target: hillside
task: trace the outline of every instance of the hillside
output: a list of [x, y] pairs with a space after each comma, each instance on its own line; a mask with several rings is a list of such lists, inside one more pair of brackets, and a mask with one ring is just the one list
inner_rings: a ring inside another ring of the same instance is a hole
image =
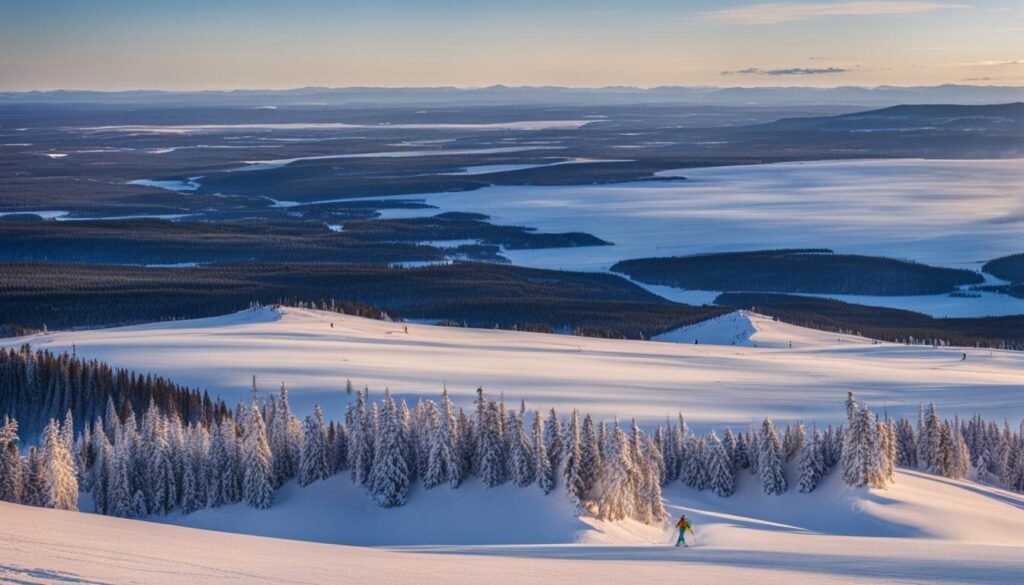
[[166, 520], [220, 530], [295, 537], [305, 528], [308, 539], [350, 543], [375, 530], [391, 533], [392, 543], [414, 541], [431, 546], [396, 548], [365, 548], [233, 534], [0, 503], [0, 581], [19, 583], [179, 583], [184, 579], [207, 583], [301, 583], [337, 581], [342, 574], [347, 582], [469, 584], [546, 583], [568, 577], [588, 583], [668, 582], [684, 574], [688, 580], [711, 584], [745, 582], [787, 585], [796, 582], [843, 583], [1014, 583], [1024, 568], [1024, 498], [966, 482], [939, 479], [913, 472], [899, 472], [895, 486], [887, 491], [851, 490], [840, 486], [833, 475], [815, 494], [760, 495], [751, 476], [743, 476], [738, 493], [728, 500], [682, 488], [666, 489], [667, 509], [672, 516], [685, 512], [696, 525], [697, 546], [685, 550], [668, 546], [669, 532], [628, 523], [610, 526], [594, 521], [569, 520], [583, 530], [555, 541], [538, 525], [533, 541], [514, 526], [519, 545], [485, 544], [461, 545], [430, 518], [458, 510], [479, 510], [447, 525], [468, 540], [473, 532], [501, 534], [504, 515], [519, 509], [499, 510], [487, 501], [491, 493], [466, 486], [458, 507], [444, 504], [432, 513], [429, 507], [452, 499], [446, 489], [420, 495], [420, 506], [353, 514], [353, 509], [336, 509], [325, 515], [323, 504], [338, 502], [346, 493], [334, 491], [344, 479], [336, 478], [303, 491], [284, 490], [280, 504], [267, 512], [230, 508]]
[[693, 424], [747, 426], [752, 418], [769, 415], [781, 421], [839, 422], [843, 415], [840, 405], [848, 390], [856, 390], [863, 400], [897, 415], [915, 416], [918, 403], [934, 400], [943, 412], [970, 414], [977, 412], [989, 418], [1024, 418], [1024, 407], [1019, 400], [1024, 354], [1015, 352], [877, 344], [865, 339], [822, 332], [753, 317], [755, 347], [710, 344], [715, 337], [697, 338], [698, 345], [584, 338], [570, 336], [386, 322], [302, 309], [260, 310], [212, 318], [91, 331], [60, 332], [1, 340], [8, 347], [29, 343], [40, 349], [75, 352], [80, 356], [165, 376], [181, 384], [201, 387], [231, 403], [250, 396], [251, 375], [256, 375], [263, 391], [272, 391], [285, 381], [297, 412], [308, 412], [317, 401], [329, 416], [340, 417], [349, 398], [343, 390], [347, 379], [378, 394], [388, 387], [401, 398], [436, 397], [445, 382], [454, 400], [468, 407], [478, 386], [541, 409], [585, 407], [597, 417], [636, 416], [650, 423], [682, 411]]

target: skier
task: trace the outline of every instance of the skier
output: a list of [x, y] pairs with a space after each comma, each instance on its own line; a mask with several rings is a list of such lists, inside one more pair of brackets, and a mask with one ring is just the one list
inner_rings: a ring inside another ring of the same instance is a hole
[[685, 539], [685, 535], [686, 531], [689, 531], [691, 535], [695, 537], [690, 522], [686, 519], [685, 515], [682, 515], [676, 525], [679, 531], [679, 535], [675, 546], [678, 547], [681, 545], [685, 547], [687, 546]]

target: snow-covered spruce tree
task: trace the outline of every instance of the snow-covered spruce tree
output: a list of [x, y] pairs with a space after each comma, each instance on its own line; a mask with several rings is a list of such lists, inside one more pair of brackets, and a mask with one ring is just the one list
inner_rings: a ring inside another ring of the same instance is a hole
[[301, 452], [302, 431], [299, 422], [291, 413], [286, 385], [282, 382], [277, 400], [272, 398], [268, 405], [268, 418], [266, 422], [268, 433], [267, 439], [271, 449], [273, 464], [273, 487], [279, 487], [297, 474]]
[[339, 473], [348, 469], [348, 457], [349, 435], [348, 426], [343, 423], [336, 423], [332, 420], [331, 427], [334, 432], [329, 434], [329, 439], [331, 446], [331, 474]]
[[563, 431], [561, 422], [554, 408], [552, 408], [549, 413], [544, 430], [545, 431], [544, 442], [549, 459], [551, 468], [557, 472], [561, 467], [563, 455]]
[[[607, 456], [604, 462], [603, 471], [595, 486], [593, 500], [596, 506], [598, 517], [610, 521], [621, 520], [632, 516], [635, 511], [634, 485], [631, 479], [634, 473], [627, 436], [616, 423], [607, 435], [605, 450]], [[574, 420], [571, 426], [575, 425], [575, 411]], [[567, 477], [567, 485], [571, 484]], [[569, 459], [573, 458], [570, 452]]]
[[415, 443], [417, 439], [411, 417], [411, 412], [405, 400], [401, 400], [398, 407], [399, 413], [399, 422], [401, 446], [401, 450], [405, 456], [406, 460], [406, 467], [409, 472], [409, 480], [410, 484], [415, 481], [418, 476], [418, 465]]
[[303, 423], [303, 437], [298, 476], [299, 485], [305, 487], [314, 482], [325, 479], [330, 476], [326, 433], [323, 423], [323, 414], [318, 404], [314, 408], [314, 414], [305, 416]]
[[22, 461], [22, 503], [27, 505], [38, 506], [42, 505], [43, 498], [43, 494], [45, 490], [45, 478], [43, 467], [42, 449], [38, 448], [34, 445], [29, 448], [27, 456]]
[[595, 426], [591, 416], [589, 413], [584, 416], [580, 433], [581, 447], [581, 486], [584, 494], [589, 493], [596, 482], [601, 472], [601, 461], [600, 448], [598, 444]]
[[844, 481], [849, 485], [856, 487], [869, 486], [879, 488], [887, 487], [894, 479], [892, 458], [895, 454], [888, 425], [878, 422], [874, 414], [868, 409], [867, 405], [863, 405], [854, 415], [844, 434], [844, 443], [842, 451], [841, 463]]
[[651, 470], [649, 474], [651, 480], [645, 483], [644, 488], [638, 499], [638, 506], [642, 507], [645, 512], [642, 516], [645, 522], [650, 523], [662, 520], [666, 515], [662, 495], [661, 484], [657, 479], [663, 474], [664, 462], [660, 449], [650, 437], [643, 437], [642, 444], [643, 460]]
[[385, 508], [400, 506], [405, 503], [410, 485], [410, 471], [408, 467], [408, 454], [403, 452], [404, 445], [401, 415], [398, 407], [392, 398], [389, 390], [385, 390], [383, 410], [379, 419], [376, 442], [377, 448], [370, 474], [369, 487], [371, 496], [378, 505]]
[[943, 439], [943, 476], [955, 479], [960, 479], [966, 477], [969, 466], [969, 452], [956, 424], [944, 421], [941, 435]]
[[267, 440], [265, 425], [258, 405], [254, 402], [246, 411], [246, 419], [243, 428], [243, 436], [241, 448], [242, 490], [242, 498], [248, 506], [258, 509], [265, 509], [271, 506], [273, 498], [273, 457]]
[[16, 503], [21, 503], [23, 486], [22, 471], [22, 464], [18, 444], [18, 422], [5, 415], [3, 423], [0, 427], [0, 501]]
[[652, 520], [650, 500], [652, 493], [656, 491], [660, 495], [660, 471], [656, 468], [660, 461], [648, 456], [645, 445], [649, 438], [643, 435], [634, 417], [631, 422], [631, 431], [628, 439], [629, 459], [632, 463], [631, 478], [633, 505], [633, 518], [641, 522], [648, 523]]
[[226, 463], [222, 477], [223, 495], [225, 503], [232, 503], [241, 502], [243, 498], [242, 481], [243, 481], [241, 429], [236, 421], [224, 420], [219, 427], [224, 439], [226, 458]]
[[429, 437], [426, 442], [427, 448], [425, 470], [423, 476], [424, 487], [429, 489], [447, 482], [451, 488], [458, 487], [461, 481], [461, 468], [458, 452], [456, 421], [454, 411], [445, 389], [442, 395], [441, 409], [430, 409], [429, 414]]
[[735, 479], [732, 462], [724, 445], [713, 429], [707, 437], [708, 455], [707, 461], [709, 478], [708, 486], [718, 497], [728, 497], [734, 494], [735, 488]]
[[462, 461], [460, 442], [460, 427], [454, 406], [451, 401], [446, 388], [444, 387], [439, 412], [440, 423], [435, 440], [441, 440], [443, 448], [441, 452], [437, 454], [440, 459], [444, 461], [447, 472], [447, 481], [451, 489], [458, 488], [464, 478], [465, 471]]
[[350, 429], [349, 440], [349, 467], [352, 480], [356, 483], [362, 485], [368, 485], [373, 458], [373, 416], [366, 403], [369, 394], [365, 391], [357, 394], [357, 402], [352, 421], [349, 425]]
[[767, 418], [762, 423], [758, 456], [758, 469], [763, 491], [769, 495], [777, 495], [786, 491], [787, 485], [782, 463], [782, 451], [781, 442], [775, 426], [771, 419]]
[[477, 440], [477, 433], [471, 418], [460, 407], [457, 417], [458, 430], [457, 437], [458, 453], [460, 464], [460, 481], [470, 475], [473, 471], [475, 467], [475, 460]]
[[992, 478], [989, 467], [990, 467], [989, 461], [991, 457], [991, 452], [987, 448], [978, 456], [976, 468], [976, 475], [975, 480], [979, 483], [989, 483]]
[[118, 517], [127, 518], [140, 517], [147, 514], [144, 505], [139, 516], [133, 515], [133, 500], [135, 493], [132, 484], [132, 462], [134, 458], [131, 452], [135, 444], [130, 440], [125, 428], [121, 428], [117, 434], [113, 448], [110, 464], [106, 509], [106, 514]]
[[747, 469], [751, 466], [752, 452], [747, 433], [740, 433], [736, 438], [736, 447], [734, 453], [733, 464], [735, 469]]
[[909, 468], [917, 467], [917, 442], [912, 424], [905, 417], [896, 422], [896, 465]]
[[689, 432], [684, 418], [680, 412], [678, 415], [678, 423], [673, 430], [673, 445], [675, 453], [675, 466], [668, 475], [671, 481], [682, 480], [682, 471], [687, 457], [686, 446], [686, 438]]
[[536, 480], [536, 468], [533, 456], [533, 448], [529, 437], [526, 432], [523, 414], [510, 413], [509, 422], [512, 426], [506, 430], [510, 437], [510, 450], [509, 457], [512, 479], [513, 483], [519, 487], [527, 487]]
[[[663, 426], [659, 424], [655, 431], [654, 435], [651, 439], [657, 448], [659, 455], [659, 484], [662, 486], [666, 485], [667, 481], [667, 472], [664, 455], [666, 442], [665, 438], [666, 434]], [[600, 435], [599, 433], [599, 444], [601, 444]]]
[[91, 483], [92, 477], [89, 472], [93, 465], [95, 457], [95, 453], [93, 449], [92, 432], [91, 425], [85, 424], [83, 430], [73, 441], [72, 455], [76, 470], [76, 475], [80, 490], [88, 493], [91, 489]]
[[42, 460], [44, 480], [44, 490], [38, 505], [49, 508], [76, 511], [78, 506], [78, 499], [79, 493], [73, 459], [67, 444], [61, 435], [59, 422], [52, 419], [44, 430], [42, 441]]
[[574, 410], [570, 419], [570, 423], [566, 435], [564, 450], [563, 480], [565, 484], [567, 496], [573, 505], [575, 514], [579, 515], [583, 513], [588, 495], [585, 490], [582, 477], [582, 454], [581, 437], [578, 411]]
[[481, 406], [482, 410], [477, 427], [477, 475], [486, 487], [494, 487], [507, 482], [505, 462], [505, 443], [502, 435], [501, 408], [498, 402], [485, 400]]
[[794, 425], [787, 425], [783, 437], [783, 444], [784, 459], [787, 463], [793, 460], [798, 454], [805, 440], [806, 431], [802, 423], [799, 422]]
[[92, 497], [94, 512], [101, 514], [109, 514], [109, 503], [108, 498], [113, 467], [112, 465], [113, 447], [110, 443], [103, 428], [102, 418], [97, 418], [93, 425], [93, 431], [90, 436], [92, 456], [92, 460], [87, 473], [89, 486], [88, 491]]
[[545, 434], [545, 423], [539, 411], [534, 412], [532, 431], [532, 444], [534, 459], [536, 467], [537, 484], [545, 494], [551, 493], [555, 486], [555, 472], [551, 465], [550, 457], [547, 452], [544, 438]]
[[736, 436], [733, 432], [730, 427], [727, 427], [722, 438], [722, 443], [727, 455], [730, 465], [734, 469], [738, 468], [736, 463], [737, 457], [738, 442]]
[[802, 493], [809, 493], [814, 491], [827, 472], [827, 468], [824, 461], [824, 446], [822, 434], [815, 428], [811, 434], [810, 439], [804, 442], [798, 456], [799, 473], [798, 490]]
[[143, 490], [147, 498], [147, 508], [151, 514], [167, 514], [177, 503], [177, 487], [171, 457], [171, 452], [166, 421], [159, 414], [158, 408], [152, 402], [144, 417], [144, 427], [147, 431], [143, 438], [147, 455], [145, 468], [147, 481]]
[[942, 422], [937, 413], [934, 403], [930, 403], [927, 414], [923, 417], [922, 427], [918, 434], [918, 463], [921, 468], [931, 473], [944, 475], [942, 428]]

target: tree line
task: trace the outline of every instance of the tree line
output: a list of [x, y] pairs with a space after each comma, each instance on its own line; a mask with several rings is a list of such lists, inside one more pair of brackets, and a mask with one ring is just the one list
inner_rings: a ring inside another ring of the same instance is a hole
[[1021, 433], [974, 416], [966, 421], [940, 419], [934, 405], [920, 411], [916, 427], [907, 419], [882, 418], [848, 395], [846, 425], [819, 429], [794, 422], [780, 430], [769, 417], [747, 431], [695, 434], [682, 416], [662, 423], [648, 435], [634, 420], [623, 426], [618, 420], [596, 422], [592, 416], [574, 409], [568, 416], [527, 410], [524, 403], [512, 409], [478, 391], [472, 412], [454, 406], [445, 389], [439, 401], [421, 400], [412, 408], [385, 391], [380, 401], [370, 401], [368, 391], [357, 392], [342, 421], [326, 421], [319, 406], [301, 421], [290, 411], [287, 388], [261, 402], [256, 397], [254, 378], [254, 399], [226, 416], [186, 420], [152, 400], [140, 417], [127, 403], [120, 409], [108, 398], [105, 413], [76, 433], [72, 414], [45, 424], [40, 443], [22, 455], [18, 442], [18, 422], [6, 416], [0, 430], [0, 500], [61, 509], [77, 509], [78, 491], [89, 492], [97, 513], [129, 518], [179, 511], [183, 513], [240, 502], [260, 510], [273, 505], [275, 490], [293, 479], [302, 487], [344, 472], [381, 507], [403, 506], [417, 481], [424, 489], [457, 488], [472, 477], [488, 488], [508, 483], [549, 493], [560, 487], [577, 512], [609, 520], [633, 519], [655, 524], [664, 518], [661, 488], [678, 483], [725, 497], [733, 496], [739, 472], [753, 473], [765, 494], [781, 494], [794, 485], [799, 492], [810, 493], [836, 467], [849, 486], [883, 488], [894, 482], [896, 466], [914, 467], [950, 478], [965, 478], [973, 467], [978, 480], [1024, 492], [1024, 440]]
[[51, 419], [60, 418], [69, 412], [79, 425], [75, 431], [81, 432], [87, 422], [105, 414], [109, 420], [111, 405], [115, 405], [119, 418], [124, 419], [128, 410], [143, 411], [152, 400], [165, 412], [174, 414], [187, 423], [201, 422], [207, 426], [229, 414], [229, 409], [221, 400], [211, 398], [207, 392], [178, 385], [162, 377], [112, 367], [102, 361], [82, 359], [74, 352], [57, 354], [24, 346], [16, 348], [0, 348], [0, 415], [7, 415], [18, 420], [24, 436], [38, 437]]

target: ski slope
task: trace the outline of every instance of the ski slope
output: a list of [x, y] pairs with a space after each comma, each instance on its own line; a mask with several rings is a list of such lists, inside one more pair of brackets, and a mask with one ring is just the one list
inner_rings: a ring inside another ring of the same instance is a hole
[[[391, 514], [396, 539], [423, 531], [437, 538], [434, 505], [454, 498], [446, 488], [416, 494], [408, 506], [387, 511], [370, 506], [361, 514], [341, 501], [351, 496], [340, 484], [348, 479], [336, 477], [303, 490], [285, 488], [274, 508], [263, 512], [236, 506], [166, 520], [213, 528], [207, 530], [0, 503], [0, 583], [273, 583], [523, 584], [573, 581], [587, 583], [661, 583], [681, 580], [710, 584], [877, 583], [1017, 583], [1024, 572], [1024, 498], [966, 482], [939, 479], [914, 472], [899, 472], [895, 486], [882, 492], [841, 488], [834, 474], [814, 493], [768, 496], [758, 493], [753, 477], [742, 473], [738, 493], [728, 500], [676, 486], [665, 489], [669, 514], [685, 513], [694, 523], [698, 540], [692, 549], [671, 548], [671, 530], [626, 523], [612, 525], [573, 519], [557, 509], [563, 494], [551, 493], [553, 523], [566, 522], [566, 529], [587, 528], [561, 543], [533, 542], [528, 531], [513, 531], [525, 540], [517, 544], [465, 544], [443, 540], [419, 546], [368, 548], [229, 533], [280, 534], [313, 526], [330, 527], [335, 541], [370, 531]], [[489, 491], [469, 484], [460, 489], [460, 513], [445, 519], [449, 531], [503, 533], [508, 513], [486, 503]], [[503, 498], [516, 511], [523, 503]], [[531, 503], [527, 493], [518, 496]]]
[[[1024, 572], [1024, 496], [986, 486], [902, 470], [889, 490], [849, 489], [834, 471], [812, 495], [795, 492], [796, 469], [786, 470], [792, 488], [780, 497], [763, 495], [754, 476], [740, 470], [736, 495], [725, 499], [674, 484], [664, 489], [666, 508], [673, 517], [684, 512], [696, 525], [697, 547], [674, 549], [671, 527], [575, 518], [561, 490], [544, 497], [535, 486], [485, 488], [473, 480], [457, 490], [414, 487], [406, 507], [380, 509], [343, 474], [301, 489], [293, 481], [276, 492], [274, 506], [261, 512], [237, 505], [135, 521], [0, 504], [0, 583], [436, 583], [663, 582], [682, 579], [704, 583], [1017, 583]], [[343, 411], [345, 378], [380, 392], [386, 385], [402, 397], [435, 396], [444, 382], [460, 404], [468, 405], [478, 385], [538, 408], [579, 406], [602, 417], [640, 415], [649, 423], [681, 409], [695, 426], [744, 425], [765, 415], [825, 423], [841, 419], [846, 390], [897, 413], [914, 410], [919, 400], [935, 400], [945, 415], [980, 412], [991, 418], [1021, 418], [1023, 353], [972, 350], [948, 349], [897, 346], [791, 326], [742, 311], [667, 334], [681, 343], [627, 341], [384, 322], [309, 310], [265, 308], [212, 318], [91, 331], [58, 332], [4, 341], [78, 354], [204, 386], [229, 399], [246, 399], [251, 374], [258, 375], [262, 388], [272, 392], [283, 379], [290, 387], [293, 409], [301, 416], [319, 401], [336, 417]]]
[[[1024, 418], [1024, 353], [887, 344], [788, 325], [746, 312], [668, 334], [685, 343], [595, 339], [570, 336], [386, 322], [311, 310], [263, 308], [219, 317], [98, 330], [49, 333], [0, 341], [5, 347], [29, 343], [36, 348], [71, 352], [115, 365], [163, 375], [177, 382], [206, 389], [230, 402], [250, 398], [251, 376], [256, 375], [262, 392], [275, 392], [282, 382], [288, 386], [293, 407], [304, 415], [318, 402], [329, 416], [340, 418], [349, 397], [344, 392], [346, 379], [379, 395], [386, 388], [411, 402], [422, 396], [437, 398], [445, 384], [458, 404], [469, 407], [478, 386], [492, 393], [503, 392], [509, 401], [525, 400], [529, 408], [581, 408], [600, 418], [636, 416], [648, 425], [680, 411], [699, 428], [729, 424], [743, 427], [768, 415], [780, 421], [842, 422], [845, 393], [855, 391], [861, 400], [896, 415], [915, 415], [918, 403], [933, 401], [946, 415], [980, 413], [989, 418]], [[743, 338], [735, 346], [728, 342], [730, 337]]]

